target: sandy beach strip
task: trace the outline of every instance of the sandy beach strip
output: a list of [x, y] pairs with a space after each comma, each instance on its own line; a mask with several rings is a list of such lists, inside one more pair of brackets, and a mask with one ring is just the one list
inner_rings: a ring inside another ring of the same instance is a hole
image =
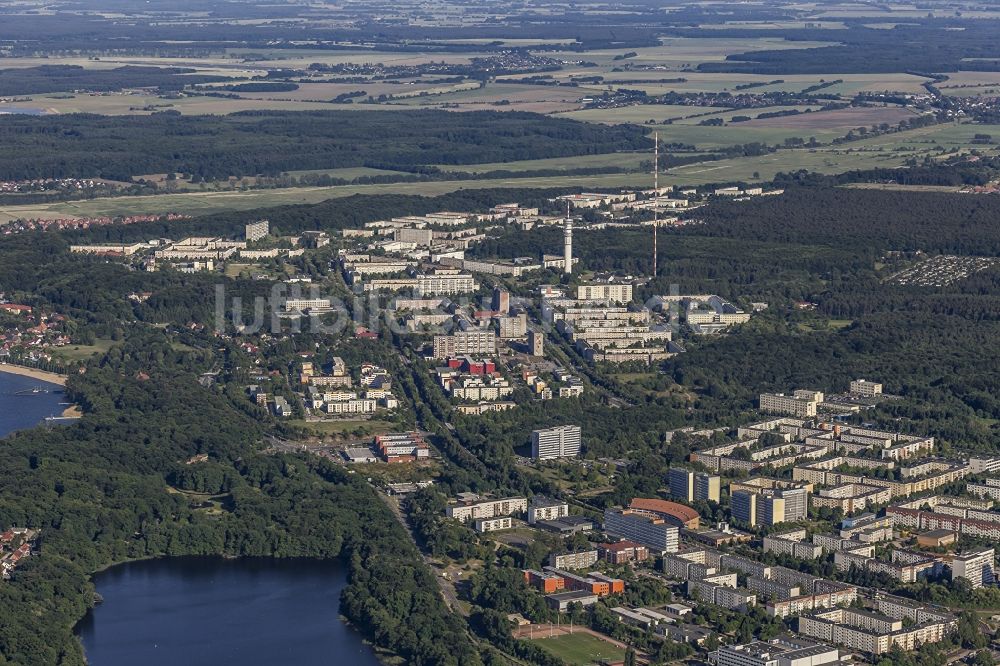
[[23, 366], [8, 364], [10, 363], [0, 363], [0, 372], [18, 375], [61, 386], [65, 386], [67, 381], [67, 376]]

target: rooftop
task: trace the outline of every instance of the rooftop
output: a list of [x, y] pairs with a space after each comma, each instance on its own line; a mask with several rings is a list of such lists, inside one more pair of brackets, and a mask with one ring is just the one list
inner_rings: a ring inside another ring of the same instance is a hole
[[658, 499], [634, 498], [631, 502], [629, 508], [634, 510], [645, 511], [666, 515], [676, 518], [686, 523], [699, 518], [698, 512], [692, 508], [685, 505], [674, 502]]

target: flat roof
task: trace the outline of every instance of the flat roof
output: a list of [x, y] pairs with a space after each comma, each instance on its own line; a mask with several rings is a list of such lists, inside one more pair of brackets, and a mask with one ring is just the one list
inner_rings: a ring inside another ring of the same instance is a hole
[[918, 537], [943, 538], [943, 537], [952, 536], [957, 534], [954, 530], [944, 529], [935, 529], [918, 535]]
[[580, 590], [575, 591], [571, 591], [555, 593], [547, 595], [545, 596], [548, 598], [561, 601], [564, 600], [571, 600], [589, 598], [597, 598], [598, 595], [593, 593]]
[[346, 448], [343, 454], [349, 458], [367, 458], [365, 457], [377, 458], [377, 454], [369, 448]]

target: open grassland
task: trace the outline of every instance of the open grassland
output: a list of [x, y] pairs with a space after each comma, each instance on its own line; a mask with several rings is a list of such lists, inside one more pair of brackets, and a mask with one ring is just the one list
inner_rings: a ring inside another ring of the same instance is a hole
[[470, 165], [437, 165], [442, 169], [450, 171], [457, 171], [473, 173], [481, 173], [500, 170], [515, 171], [530, 171], [544, 169], [558, 169], [563, 170], [583, 168], [617, 167], [632, 170], [639, 169], [643, 162], [651, 162], [653, 155], [648, 152], [624, 152], [616, 153], [506, 162], [489, 163]]
[[392, 193], [433, 196], [463, 189], [500, 188], [537, 188], [560, 187], [611, 188], [636, 186], [636, 176], [629, 174], [609, 174], [594, 176], [576, 176], [515, 178], [364, 185], [357, 185], [218, 192], [190, 192], [31, 205], [7, 206], [0, 208], [0, 224], [19, 218], [34, 219], [71, 218], [136, 214], [160, 214], [171, 212], [193, 215], [209, 214], [227, 210], [245, 210], [284, 205], [317, 203], [323, 200], [361, 194], [387, 194]]
[[112, 340], [108, 339], [98, 339], [91, 345], [70, 345], [53, 349], [52, 355], [67, 362], [85, 361], [95, 356], [106, 354], [114, 344]]
[[659, 132], [660, 140], [666, 142], [693, 145], [700, 150], [709, 151], [736, 145], [751, 143], [761, 143], [769, 145], [782, 144], [787, 138], [798, 137], [808, 140], [812, 136], [822, 143], [846, 134], [847, 130], [833, 129], [805, 131], [806, 130], [777, 127], [746, 127], [747, 123], [734, 123], [722, 127], [702, 126], [695, 124], [675, 124], [655, 127]]

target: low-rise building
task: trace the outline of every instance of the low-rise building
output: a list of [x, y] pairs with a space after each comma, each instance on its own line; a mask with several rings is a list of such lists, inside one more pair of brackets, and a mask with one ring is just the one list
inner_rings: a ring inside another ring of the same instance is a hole
[[633, 562], [643, 562], [649, 559], [649, 550], [646, 546], [628, 540], [624, 540], [615, 543], [603, 544], [599, 546], [599, 553], [600, 557], [609, 563], [618, 565]]
[[569, 515], [569, 510], [568, 503], [540, 495], [535, 495], [532, 499], [529, 505], [527, 519], [529, 524], [534, 524], [538, 521], [543, 520], [554, 520], [565, 517]]
[[714, 666], [837, 666], [850, 664], [849, 658], [834, 647], [798, 638], [784, 637], [765, 641], [754, 641], [749, 644], [724, 646], [709, 654], [709, 664]]
[[595, 549], [571, 553], [555, 554], [550, 555], [549, 561], [551, 566], [557, 569], [583, 569], [591, 567], [598, 561], [598, 551]]
[[561, 612], [566, 612], [571, 604], [578, 604], [584, 607], [587, 607], [597, 603], [599, 599], [599, 595], [582, 590], [573, 590], [570, 591], [546, 595], [545, 600], [547, 605], [552, 609]]
[[508, 516], [494, 518], [479, 518], [475, 520], [474, 525], [476, 531], [482, 533], [490, 532], [512, 528], [512, 519]]
[[463, 494], [457, 503], [449, 504], [446, 508], [447, 517], [465, 522], [481, 518], [492, 518], [500, 516], [509, 516], [527, 511], [528, 502], [527, 498], [515, 497], [496, 499], [483, 499], [474, 494]]

